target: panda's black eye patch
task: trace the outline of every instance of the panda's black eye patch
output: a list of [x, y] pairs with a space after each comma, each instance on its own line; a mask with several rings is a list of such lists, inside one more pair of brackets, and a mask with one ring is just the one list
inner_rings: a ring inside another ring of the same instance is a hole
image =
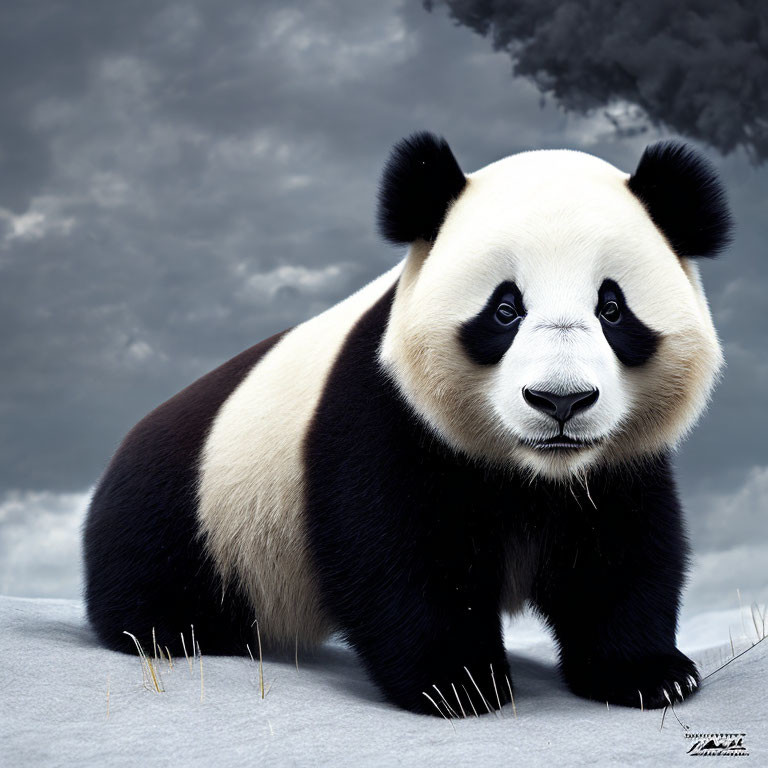
[[526, 312], [521, 293], [513, 282], [504, 282], [497, 287], [489, 298], [484, 308], [474, 317], [464, 323], [459, 330], [460, 341], [469, 357], [478, 365], [491, 365], [499, 362], [512, 343]]
[[658, 347], [659, 334], [645, 325], [630, 309], [618, 284], [614, 280], [606, 279], [600, 286], [595, 313], [600, 320], [604, 335], [620, 362], [629, 367], [641, 366], [652, 357]]

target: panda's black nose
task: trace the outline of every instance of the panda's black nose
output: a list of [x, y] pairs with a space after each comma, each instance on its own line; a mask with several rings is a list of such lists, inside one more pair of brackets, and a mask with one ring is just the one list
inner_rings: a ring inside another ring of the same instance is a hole
[[586, 409], [595, 403], [599, 396], [599, 391], [595, 389], [562, 395], [540, 390], [531, 389], [526, 387], [523, 391], [524, 399], [534, 408], [553, 417], [562, 424], [578, 413]]

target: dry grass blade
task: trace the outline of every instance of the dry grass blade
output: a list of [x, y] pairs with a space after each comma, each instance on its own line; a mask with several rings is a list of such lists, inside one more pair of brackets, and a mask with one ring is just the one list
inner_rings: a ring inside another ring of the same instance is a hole
[[143, 685], [146, 689], [148, 686], [147, 675], [144, 660], [144, 654], [142, 649], [139, 643], [137, 638], [132, 634], [126, 631], [122, 632], [132, 638], [136, 646], [139, 657], [142, 673], [143, 681]]
[[147, 657], [146, 661], [148, 665], [152, 681], [156, 691], [159, 693], [164, 691], [164, 687], [160, 676], [160, 672], [158, 667], [153, 663], [151, 659]]
[[508, 688], [510, 695], [513, 712], [514, 717], [517, 718], [517, 714], [514, 696], [510, 680], [508, 675], [505, 675], [506, 680]]
[[183, 632], [182, 631], [181, 636], [182, 644], [184, 652], [185, 657], [187, 661], [190, 673], [193, 674], [193, 667], [192, 662], [188, 654], [186, 647], [185, 640]]
[[468, 692], [465, 686], [462, 683], [462, 687], [469, 701], [474, 713], [475, 717], [478, 718], [479, 716], [477, 712], [471, 697]]
[[586, 473], [583, 475], [576, 475], [577, 480], [583, 485], [586, 495], [593, 508], [597, 511], [597, 507], [593, 499], [592, 499], [588, 485], [588, 481]]
[[454, 684], [451, 684], [455, 696], [459, 705], [462, 715], [463, 718], [466, 719], [466, 714], [456, 688]]
[[266, 694], [265, 693], [264, 679], [263, 670], [263, 662], [262, 645], [260, 635], [260, 631], [258, 622], [256, 622], [256, 627], [257, 637], [259, 656], [259, 678], [260, 682], [261, 698], [264, 699]]
[[472, 683], [475, 687], [489, 714], [491, 714], [492, 710], [490, 706], [488, 701], [486, 700], [474, 679], [466, 666], [464, 668], [470, 679]]
[[497, 700], [498, 708], [499, 715], [503, 718], [504, 717], [501, 703], [500, 698], [495, 679], [495, 676], [492, 664], [490, 664], [490, 669], [492, 682], [496, 696]]
[[457, 714], [450, 705], [445, 697], [437, 686], [434, 683], [432, 687], [436, 690], [436, 691], [442, 700], [446, 707], [450, 715], [458, 719], [458, 715]]
[[203, 659], [198, 642], [197, 649], [197, 653], [199, 657], [200, 673], [200, 701], [203, 702], [204, 698], [204, 686], [203, 663]]
[[743, 635], [746, 637], [747, 634], [745, 625], [744, 623], [743, 608], [741, 596], [739, 588], [736, 588], [739, 607], [740, 616], [742, 627]]
[[723, 663], [717, 668], [702, 678], [702, 682], [715, 674], [720, 671], [734, 661], [747, 653], [764, 641], [767, 637], [764, 637], [760, 640], [759, 640], [751, 646], [740, 653], [734, 656]]
[[450, 724], [453, 729], [455, 734], [455, 727], [452, 722], [442, 711], [435, 700], [431, 696], [425, 692], [422, 692], [424, 696], [428, 699], [437, 710], [440, 715]]
[[158, 670], [156, 670], [150, 658], [146, 656], [136, 636], [129, 632], [122, 632], [132, 638], [136, 646], [142, 668], [143, 684], [145, 688], [150, 689], [149, 683], [151, 680], [152, 686], [157, 693], [164, 692], [164, 687]]
[[761, 628], [758, 633], [758, 637], [762, 640], [765, 636], [765, 626], [766, 614], [765, 609], [761, 610], [759, 604], [755, 602], [754, 606], [759, 618], [761, 619]]

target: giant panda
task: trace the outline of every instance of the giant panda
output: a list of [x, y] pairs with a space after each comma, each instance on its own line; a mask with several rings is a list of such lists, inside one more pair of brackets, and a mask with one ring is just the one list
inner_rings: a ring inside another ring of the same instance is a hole
[[132, 649], [124, 630], [175, 649], [192, 624], [204, 653], [242, 654], [258, 626], [263, 644], [274, 649], [315, 646], [336, 631], [347, 640], [387, 702], [418, 713], [487, 712], [509, 702], [512, 690], [500, 619], [527, 604], [546, 622], [557, 642], [561, 675], [572, 692], [586, 698], [634, 707], [658, 707], [692, 694], [700, 683], [695, 664], [676, 648], [676, 624], [690, 551], [669, 456], [703, 411], [723, 358], [696, 265], [725, 248], [732, 223], [721, 184], [709, 162], [685, 144], [667, 141], [648, 146], [631, 176], [592, 155], [562, 149], [515, 154], [465, 176], [444, 138], [420, 132], [397, 143], [385, 167], [379, 193], [378, 225], [385, 239], [408, 250], [397, 266], [330, 309], [241, 353], [152, 411], [130, 431], [95, 489], [84, 531], [87, 613], [100, 641], [117, 651]]

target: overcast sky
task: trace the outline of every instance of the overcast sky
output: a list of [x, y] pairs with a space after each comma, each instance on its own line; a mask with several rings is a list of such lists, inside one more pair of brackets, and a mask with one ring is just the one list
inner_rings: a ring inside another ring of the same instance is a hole
[[378, 241], [375, 231], [375, 192], [382, 165], [394, 141], [419, 128], [443, 133], [466, 171], [523, 149], [562, 147], [586, 150], [631, 172], [647, 142], [672, 135], [692, 139], [717, 163], [729, 190], [738, 226], [734, 247], [716, 262], [703, 264], [703, 275], [729, 366], [708, 414], [677, 457], [698, 567], [690, 599], [730, 608], [737, 586], [752, 599], [768, 599], [768, 317], [764, 292], [768, 283], [768, 166], [761, 163], [768, 154], [768, 17], [760, 1], [689, 0], [671, 17], [664, 2], [617, 2], [607, 16], [594, 10], [595, 2], [510, 1], [504, 14], [477, 0], [432, 4], [431, 11], [417, 2], [249, 2], [26, 3], [16, 0], [0, 9], [0, 593], [69, 595], [78, 593], [77, 530], [89, 491], [125, 432], [150, 409], [211, 368], [264, 337], [315, 314], [390, 267], [401, 254]]

